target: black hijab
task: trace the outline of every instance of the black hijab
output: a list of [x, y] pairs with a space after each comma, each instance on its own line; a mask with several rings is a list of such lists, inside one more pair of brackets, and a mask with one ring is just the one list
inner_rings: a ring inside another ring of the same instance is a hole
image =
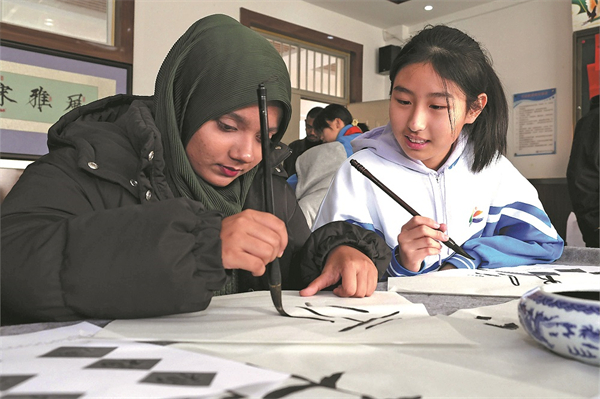
[[174, 45], [164, 60], [157, 77], [155, 88], [156, 123], [161, 133], [167, 167], [167, 175], [172, 188], [180, 195], [202, 202], [208, 209], [220, 211], [226, 216], [240, 212], [258, 166], [235, 180], [229, 186], [221, 188], [212, 186], [195, 174], [185, 152], [185, 147], [197, 130], [205, 123], [225, 114], [257, 103], [256, 91], [260, 83], [265, 83], [269, 101], [277, 101], [282, 108], [283, 114], [278, 131], [272, 138], [272, 145], [276, 144], [284, 134], [291, 116], [291, 93], [290, 80], [286, 65], [277, 51], [265, 38], [226, 15], [212, 15], [195, 22]]

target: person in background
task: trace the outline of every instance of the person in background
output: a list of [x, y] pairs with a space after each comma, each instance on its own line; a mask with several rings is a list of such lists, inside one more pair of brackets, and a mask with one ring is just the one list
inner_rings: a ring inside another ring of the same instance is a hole
[[[345, 221], [382, 234], [386, 240], [393, 258], [387, 270], [387, 276], [410, 276], [448, 268], [491, 268], [552, 262], [561, 256], [564, 244], [544, 211], [535, 189], [504, 156], [508, 123], [508, 107], [501, 83], [479, 43], [462, 31], [442, 25], [428, 26], [408, 41], [392, 64], [390, 72], [390, 123], [362, 135], [351, 142], [355, 153], [349, 158], [356, 160], [422, 216], [412, 216], [346, 160], [340, 167], [320, 208], [313, 231], [333, 221]], [[442, 244], [450, 236], [473, 259], [457, 254]]]
[[[49, 153], [29, 166], [2, 204], [1, 300], [3, 324], [32, 322], [151, 317], [204, 310], [214, 295], [269, 288], [264, 272], [267, 264], [279, 257], [283, 289], [302, 289], [301, 295], [311, 295], [344, 279], [334, 290], [336, 295], [360, 297], [372, 294], [389, 258], [385, 244], [377, 235], [343, 223], [330, 224], [320, 232], [311, 233], [284, 176], [262, 168], [261, 133], [257, 94], [258, 85], [263, 83], [267, 90], [272, 166], [282, 162], [288, 151], [279, 144], [291, 116], [291, 87], [287, 69], [280, 55], [266, 39], [226, 15], [211, 15], [196, 22], [183, 34], [166, 56], [157, 77], [153, 97], [121, 95], [105, 98], [68, 112], [48, 132]], [[264, 212], [264, 174], [273, 174], [274, 214]]]
[[[600, 133], [599, 122], [598, 69], [595, 69], [595, 84], [593, 74], [588, 74], [590, 78], [590, 110], [577, 122], [574, 132], [573, 142], [567, 169], [567, 179], [570, 197], [574, 212], [586, 246], [596, 248], [600, 247], [600, 214], [599, 210], [600, 202], [599, 145], [599, 137]], [[587, 69], [594, 71], [591, 67]]]
[[324, 109], [314, 120], [313, 126], [324, 143], [328, 143], [337, 142], [342, 144], [348, 156], [352, 155], [353, 151], [350, 142], [363, 132], [358, 125], [358, 121], [353, 118], [349, 110], [344, 106], [337, 104], [331, 104]]
[[287, 158], [285, 160], [283, 164], [288, 176], [293, 176], [296, 172], [295, 165], [298, 157], [307, 150], [316, 146], [322, 143], [321, 139], [313, 128], [313, 122], [318, 113], [324, 109], [318, 106], [310, 109], [306, 116], [305, 123], [305, 127], [306, 137], [302, 139], [296, 140], [289, 144], [289, 148], [291, 151], [291, 155]]
[[295, 187], [296, 197], [310, 227], [312, 226], [322, 201], [337, 170], [352, 152], [351, 141], [363, 133], [347, 108], [337, 104], [330, 104], [315, 118], [314, 127], [325, 144], [309, 150], [300, 156], [296, 162], [297, 175], [288, 179], [288, 183]]
[[358, 122], [357, 126], [360, 128], [362, 132], [366, 132], [370, 130], [369, 126], [365, 123], [362, 122]]

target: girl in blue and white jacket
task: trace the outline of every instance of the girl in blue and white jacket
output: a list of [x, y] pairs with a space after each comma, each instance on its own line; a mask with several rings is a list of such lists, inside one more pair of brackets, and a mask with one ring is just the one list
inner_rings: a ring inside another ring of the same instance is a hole
[[[377, 232], [384, 237], [393, 254], [387, 273], [391, 276], [409, 276], [449, 268], [491, 268], [553, 262], [562, 254], [564, 243], [552, 225], [539, 200], [535, 189], [504, 156], [508, 123], [508, 108], [502, 86], [489, 60], [477, 42], [459, 30], [444, 26], [426, 27], [404, 46], [390, 69], [391, 93], [389, 124], [366, 133], [351, 142], [355, 152], [340, 168], [322, 204], [313, 229], [332, 221], [343, 220]], [[355, 159], [422, 216], [412, 216], [350, 164], [350, 159]], [[474, 259], [458, 255], [439, 242], [448, 240], [448, 235]]]

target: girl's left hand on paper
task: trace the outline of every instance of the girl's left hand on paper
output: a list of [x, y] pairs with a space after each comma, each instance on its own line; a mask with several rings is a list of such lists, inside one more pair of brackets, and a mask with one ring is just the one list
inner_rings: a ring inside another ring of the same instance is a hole
[[334, 294], [341, 297], [363, 297], [372, 295], [377, 287], [378, 275], [378, 271], [372, 260], [360, 251], [350, 246], [340, 245], [332, 250], [328, 256], [321, 275], [314, 280], [304, 289], [300, 291], [300, 296], [310, 296], [314, 295], [319, 291], [328, 287], [336, 283], [341, 279], [341, 284], [333, 290]]
[[440, 224], [432, 219], [421, 216], [415, 216], [408, 221], [402, 228], [400, 233], [397, 238], [399, 246], [398, 255], [400, 264], [406, 269], [414, 272], [418, 272], [425, 257], [439, 254], [442, 247], [441, 241], [447, 241], [448, 237], [445, 233], [447, 229], [446, 224]]

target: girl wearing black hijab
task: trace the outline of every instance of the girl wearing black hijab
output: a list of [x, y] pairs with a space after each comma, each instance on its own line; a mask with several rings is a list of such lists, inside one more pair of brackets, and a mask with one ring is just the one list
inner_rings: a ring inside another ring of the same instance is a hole
[[310, 234], [304, 217], [284, 176], [273, 169], [274, 215], [264, 213], [259, 120], [256, 90], [261, 82], [267, 87], [272, 166], [281, 163], [288, 152], [280, 142], [291, 116], [289, 75], [281, 57], [266, 39], [227, 16], [215, 15], [198, 20], [174, 45], [160, 68], [153, 97], [119, 95], [102, 99], [67, 113], [48, 132], [49, 153], [29, 166], [2, 204], [1, 292], [3, 325], [27, 322], [151, 317], [206, 309], [213, 295], [268, 288], [264, 266], [278, 257], [282, 271], [283, 289], [300, 290], [301, 295], [311, 295], [344, 279], [334, 290], [340, 296], [364, 296], [372, 293], [389, 260], [387, 245], [375, 234], [339, 221]]

